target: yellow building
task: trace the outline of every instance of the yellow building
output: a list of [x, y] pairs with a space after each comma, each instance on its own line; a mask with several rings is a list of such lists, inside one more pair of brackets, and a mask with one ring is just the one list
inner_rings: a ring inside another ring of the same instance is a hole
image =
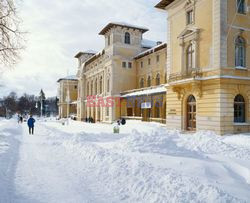
[[136, 86], [134, 89], [121, 93], [121, 117], [131, 119], [137, 119], [145, 121], [155, 121], [165, 123], [166, 121], [166, 90], [164, 86], [166, 82], [166, 47], [167, 47], [166, 43], [159, 43], [158, 41], [158, 45], [135, 56], [133, 62], [135, 64], [136, 72]]
[[67, 76], [69, 77], [61, 78], [57, 81], [59, 83], [58, 92], [58, 96], [59, 100], [58, 104], [59, 112], [59, 118], [66, 118], [70, 116], [75, 116], [77, 112], [77, 108], [78, 82], [76, 76]]
[[[185, 131], [206, 130], [211, 130], [220, 134], [244, 132], [250, 132], [250, 8], [250, 1], [244, 0], [161, 0], [155, 7], [164, 10], [168, 13], [167, 28], [167, 43], [151, 43], [143, 38], [143, 34], [149, 30], [147, 28], [121, 23], [110, 23], [102, 29], [99, 34], [105, 37], [105, 48], [98, 53], [88, 52], [80, 52], [76, 57], [79, 61], [77, 76], [78, 82], [77, 115], [79, 120], [90, 117], [97, 121], [110, 123], [121, 117], [166, 123], [168, 129], [177, 129]], [[108, 103], [113, 105], [104, 106]]]
[[[118, 119], [122, 116], [130, 116], [130, 111], [134, 111], [128, 108], [121, 109], [121, 103], [124, 103], [127, 92], [139, 88], [139, 81], [145, 76], [145, 86], [147, 81], [146, 76], [151, 78], [152, 82], [147, 87], [155, 86], [156, 80], [159, 80], [159, 85], [163, 83], [164, 80], [162, 74], [165, 74], [164, 69], [166, 53], [166, 44], [162, 45], [158, 41], [158, 43], [143, 39], [143, 34], [149, 30], [143, 27], [122, 23], [118, 23], [112, 22], [103, 28], [99, 34], [104, 36], [105, 42], [105, 46], [103, 50], [98, 53], [94, 54], [87, 58], [84, 52], [76, 57], [79, 61], [78, 73], [77, 74], [79, 85], [77, 114], [80, 121], [90, 117], [97, 122], [106, 122], [110, 123]], [[145, 68], [138, 68], [142, 60], [148, 60], [152, 56], [152, 64], [146, 65], [145, 61]], [[157, 111], [158, 114], [164, 114], [162, 110]], [[80, 60], [79, 56], [86, 57], [81, 61]], [[165, 97], [165, 89], [162, 97]], [[156, 49], [151, 49], [154, 45]], [[120, 101], [122, 95], [122, 101]]]
[[250, 1], [244, 0], [162, 0], [155, 7], [166, 10], [168, 14], [167, 29], [168, 27], [167, 40], [167, 91], [167, 112], [166, 120], [168, 128], [175, 128], [181, 130], [212, 130], [220, 134], [244, 132], [250, 132], [250, 107], [249, 105], [250, 93], [250, 14], [249, 9], [250, 5]]

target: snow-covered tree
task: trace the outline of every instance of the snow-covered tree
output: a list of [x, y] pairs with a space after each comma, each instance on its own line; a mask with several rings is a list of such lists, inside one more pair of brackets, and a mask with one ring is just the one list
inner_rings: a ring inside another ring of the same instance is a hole
[[15, 64], [19, 58], [20, 54], [20, 49], [21, 51], [24, 47], [24, 34], [25, 33], [20, 30], [20, 25], [21, 21], [17, 13], [17, 10], [16, 5], [14, 0], [0, 0], [0, 70], [4, 68], [5, 67], [9, 67]]

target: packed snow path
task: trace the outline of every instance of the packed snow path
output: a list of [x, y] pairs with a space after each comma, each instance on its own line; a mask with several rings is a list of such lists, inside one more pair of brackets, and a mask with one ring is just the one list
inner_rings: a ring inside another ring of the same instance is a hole
[[151, 124], [134, 121], [128, 122], [127, 126], [121, 126], [121, 134], [112, 134], [112, 125], [98, 124], [89, 124], [77, 122], [73, 122], [68, 126], [63, 126], [57, 121], [37, 122], [34, 135], [28, 135], [26, 123], [19, 125], [13, 120], [8, 121], [0, 120], [0, 203], [30, 202], [34, 203], [39, 202], [49, 203], [60, 202], [72, 202], [76, 203], [89, 202], [226, 202], [250, 202], [250, 135], [238, 135], [221, 137], [208, 132], [202, 132], [194, 134], [181, 134], [176, 131], [169, 131], [158, 124]]

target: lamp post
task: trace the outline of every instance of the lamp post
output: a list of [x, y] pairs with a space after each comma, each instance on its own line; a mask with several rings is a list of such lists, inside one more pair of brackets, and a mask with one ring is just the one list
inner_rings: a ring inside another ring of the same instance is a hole
[[40, 109], [40, 116], [41, 118], [43, 113], [42, 112], [43, 110], [42, 99], [41, 97], [40, 104], [41, 104]]
[[68, 89], [66, 98], [67, 108], [67, 124], [69, 124], [69, 114], [70, 100], [69, 89]]

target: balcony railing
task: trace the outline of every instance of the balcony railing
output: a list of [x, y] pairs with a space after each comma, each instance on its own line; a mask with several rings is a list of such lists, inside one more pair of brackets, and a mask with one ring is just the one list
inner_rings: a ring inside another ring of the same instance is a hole
[[178, 73], [174, 73], [170, 74], [168, 81], [168, 82], [172, 82], [180, 80], [182, 80], [190, 78], [194, 78], [199, 77], [201, 76], [201, 72], [200, 69], [193, 69], [192, 71], [183, 73], [183, 72]]

